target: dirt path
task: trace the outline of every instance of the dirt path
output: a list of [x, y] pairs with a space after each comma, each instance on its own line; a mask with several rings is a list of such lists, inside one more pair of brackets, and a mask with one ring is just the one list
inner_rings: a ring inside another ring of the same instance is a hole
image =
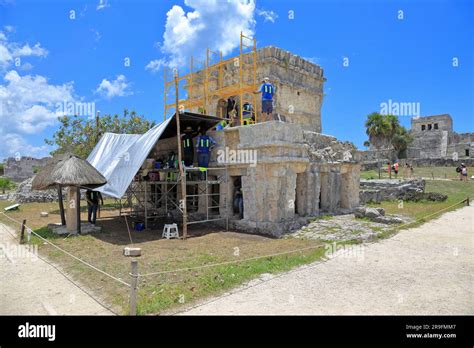
[[391, 238], [355, 249], [349, 249], [325, 262], [309, 265], [288, 273], [273, 277], [269, 275], [222, 296], [192, 308], [183, 314], [193, 315], [206, 314], [237, 314], [241, 315], [272, 314], [361, 314], [463, 314], [474, 315], [474, 229], [473, 224], [474, 206], [469, 206], [445, 214], [419, 227], [403, 231]]
[[96, 302], [84, 292], [68, 280], [57, 270], [49, 264], [38, 258], [34, 252], [27, 250], [25, 246], [20, 246], [10, 233], [14, 233], [12, 229], [0, 223], [0, 315], [109, 315], [113, 314]]

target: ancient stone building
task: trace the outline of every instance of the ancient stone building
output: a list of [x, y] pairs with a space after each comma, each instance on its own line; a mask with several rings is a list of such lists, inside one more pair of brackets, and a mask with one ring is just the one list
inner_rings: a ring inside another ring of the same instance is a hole
[[[243, 126], [227, 128], [223, 131], [210, 134], [217, 140], [218, 146], [213, 152], [211, 165], [218, 166], [227, 165], [230, 180], [219, 191], [226, 192], [226, 197], [235, 197], [235, 180], [240, 179], [242, 183], [244, 213], [241, 221], [232, 213], [232, 205], [227, 207], [228, 211], [224, 213], [232, 217], [231, 222], [235, 228], [276, 236], [300, 227], [307, 222], [307, 218], [325, 214], [348, 213], [359, 205], [359, 183], [360, 167], [357, 157], [357, 151], [351, 144], [339, 142], [334, 137], [307, 130], [299, 124], [273, 121], [249, 126]], [[248, 154], [242, 158], [251, 158], [248, 152], [254, 152], [257, 160], [252, 163], [228, 160], [221, 162], [218, 155], [227, 148]], [[225, 209], [224, 200], [221, 200], [221, 210]]]
[[[224, 198], [220, 200], [220, 213], [231, 217], [232, 226], [242, 230], [277, 236], [299, 227], [312, 216], [350, 212], [359, 205], [359, 186], [360, 168], [357, 151], [352, 144], [339, 142], [335, 137], [322, 134], [321, 113], [324, 77], [320, 67], [291, 53], [275, 47], [265, 47], [257, 51], [257, 74], [258, 86], [264, 77], [268, 77], [277, 90], [274, 100], [274, 115], [279, 115], [278, 120], [246, 126], [229, 127], [222, 131], [208, 132], [218, 143], [211, 156], [211, 166], [227, 166], [229, 179], [218, 190], [233, 202], [236, 180], [242, 184], [243, 200], [243, 219], [239, 219], [233, 212], [232, 204], [224, 206]], [[238, 64], [229, 63], [224, 68], [223, 79], [209, 79], [210, 89], [223, 88], [239, 80]], [[238, 154], [245, 154], [244, 158], [256, 158], [256, 162], [227, 159], [220, 159], [220, 154], [234, 150]], [[206, 112], [212, 115], [221, 115], [218, 97], [212, 97], [206, 107]], [[202, 88], [195, 81], [191, 88], [188, 83], [187, 91], [191, 98], [202, 97]], [[256, 117], [260, 120], [260, 96], [257, 96]], [[196, 80], [202, 80], [202, 72], [195, 75]], [[253, 76], [246, 74], [246, 81], [251, 82]], [[251, 101], [253, 97], [249, 92], [245, 99]], [[189, 111], [198, 112], [197, 107]]]
[[407, 153], [407, 158], [445, 158], [449, 159], [458, 158], [474, 158], [474, 133], [457, 133], [453, 131], [453, 121], [449, 114], [421, 117], [416, 117], [411, 119], [411, 133], [413, 137], [413, 141], [409, 146]]
[[[296, 123], [306, 126], [307, 130], [318, 132], [322, 131], [321, 118], [321, 109], [323, 98], [323, 85], [325, 80], [322, 68], [292, 53], [272, 46], [257, 50], [257, 87], [261, 85], [261, 80], [265, 77], [269, 77], [271, 82], [278, 89], [274, 99], [274, 114], [277, 114], [288, 123]], [[212, 91], [218, 88], [222, 89], [239, 82], [239, 61], [232, 61], [222, 67], [221, 79], [218, 78], [218, 70], [213, 70], [208, 80], [207, 90]], [[192, 81], [187, 81], [186, 89], [189, 99], [204, 97], [204, 72], [196, 72]], [[219, 105], [220, 97], [209, 97], [206, 113], [212, 115], [222, 115]], [[252, 57], [246, 56], [247, 61], [243, 63], [245, 67], [243, 81], [249, 84], [253, 82], [253, 72], [249, 67]], [[257, 104], [255, 108], [257, 113], [257, 118], [261, 118], [260, 96], [256, 97]], [[247, 93], [243, 99], [254, 103], [253, 94]], [[198, 112], [198, 107], [192, 107], [189, 111]]]
[[38, 159], [30, 157], [24, 157], [16, 158], [10, 157], [5, 160], [4, 167], [4, 176], [9, 178], [16, 182], [20, 182], [25, 180], [34, 176], [36, 171], [43, 167], [45, 165], [49, 158]]

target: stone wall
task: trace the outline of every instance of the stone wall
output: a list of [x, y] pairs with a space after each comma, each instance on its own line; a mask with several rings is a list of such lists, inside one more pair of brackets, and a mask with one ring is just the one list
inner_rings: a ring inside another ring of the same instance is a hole
[[416, 179], [407, 181], [397, 180], [378, 179], [368, 180], [364, 180], [360, 179], [360, 191], [359, 196], [361, 205], [370, 202], [374, 202], [378, 203], [383, 200], [393, 200], [398, 199], [399, 196], [409, 191], [424, 192], [425, 182], [423, 179]]
[[461, 159], [474, 158], [474, 133], [457, 133], [453, 131], [453, 122], [449, 113], [444, 115], [430, 116], [413, 118], [412, 121], [411, 133], [414, 139], [407, 149], [407, 157], [410, 159], [429, 159], [446, 158]]
[[4, 167], [4, 176], [9, 178], [16, 182], [21, 182], [25, 180], [34, 176], [35, 174], [34, 172], [35, 168], [42, 168], [47, 162], [51, 158], [44, 158], [38, 159], [30, 157], [26, 157], [16, 158], [11, 157], [5, 160]]
[[[444, 115], [439, 115], [419, 117], [413, 117], [411, 120], [411, 128], [412, 132], [417, 133], [424, 133], [428, 132], [432, 130], [436, 130], [452, 132], [453, 130], [453, 124], [451, 116], [448, 114], [442, 114]], [[423, 126], [425, 126], [423, 130]]]
[[[241, 178], [244, 206], [244, 216], [242, 220], [235, 219], [231, 220], [231, 226], [238, 229], [274, 236], [279, 236], [299, 227], [312, 217], [322, 214], [335, 214], [352, 211], [359, 203], [359, 179], [360, 167], [356, 159], [356, 150], [351, 144], [338, 142], [334, 137], [318, 133], [306, 131], [300, 125], [273, 121], [250, 126], [232, 127], [213, 135], [219, 144], [210, 157], [216, 158], [216, 150], [227, 148], [231, 150], [256, 151], [257, 163], [215, 163], [217, 166], [227, 164], [230, 178]], [[233, 197], [233, 180], [228, 180], [227, 187], [221, 187], [220, 192], [227, 192]], [[221, 214], [229, 213], [223, 205], [221, 205]]]
[[[321, 109], [323, 98], [323, 85], [325, 80], [322, 68], [292, 53], [272, 46], [257, 50], [257, 89], [261, 84], [261, 80], [268, 76], [277, 89], [274, 99], [274, 114], [279, 114], [284, 117], [287, 122], [305, 125], [312, 131], [321, 132]], [[228, 87], [232, 84], [239, 83], [239, 62], [232, 61], [222, 67], [222, 81], [218, 80], [216, 71], [209, 77], [209, 87], [211, 91]], [[204, 74], [201, 70], [193, 75], [193, 81], [186, 81], [186, 89], [190, 99], [204, 97]], [[222, 115], [218, 105], [219, 97], [211, 97], [205, 111], [212, 115]], [[259, 94], [256, 98], [253, 94], [245, 94], [243, 100], [256, 104], [257, 117], [261, 119], [261, 104]], [[253, 76], [246, 70], [243, 81], [247, 84], [253, 84]], [[245, 64], [247, 70], [251, 61], [247, 55]], [[193, 107], [189, 110], [196, 113], [199, 108]]]
[[[450, 159], [464, 161], [474, 157], [474, 133], [457, 133], [453, 131], [453, 121], [449, 114], [435, 116], [417, 117], [412, 118], [410, 132], [413, 138], [406, 151], [406, 156], [409, 161], [414, 163], [426, 161], [433, 163], [437, 163], [439, 159]], [[377, 165], [376, 161], [378, 157], [384, 161], [392, 161], [398, 158], [395, 150], [381, 150], [377, 151], [372, 149], [368, 151], [361, 151], [361, 159], [363, 163], [364, 170], [376, 169]]]

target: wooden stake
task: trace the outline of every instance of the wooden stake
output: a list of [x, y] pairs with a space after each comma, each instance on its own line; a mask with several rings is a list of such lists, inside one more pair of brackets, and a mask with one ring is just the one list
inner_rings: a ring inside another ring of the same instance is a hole
[[180, 120], [179, 100], [178, 92], [179, 94], [178, 75], [177, 70], [175, 70], [174, 75], [175, 85], [175, 89], [176, 101], [175, 110], [177, 129], [178, 154], [178, 163], [180, 174], [182, 203], [183, 205], [183, 239], [187, 239], [187, 213], [186, 192], [186, 188], [185, 175], [182, 161], [181, 146]]
[[26, 219], [24, 219], [21, 226], [20, 237], [20, 244], [24, 244], [25, 243], [25, 239], [24, 235], [25, 231]]
[[138, 272], [138, 261], [136, 260], [132, 260], [131, 263], [131, 271], [130, 275], [132, 278], [131, 282], [130, 299], [130, 313], [128, 313], [132, 316], [136, 316], [137, 312], [137, 294]]
[[81, 188], [77, 187], [76, 201], [77, 217], [77, 233], [81, 234], [81, 219], [80, 202], [80, 193], [81, 195], [80, 189]]
[[59, 184], [58, 186], [58, 196], [60, 212], [61, 219], [61, 223], [63, 226], [66, 225], [65, 213], [64, 208], [62, 190], [62, 188]]

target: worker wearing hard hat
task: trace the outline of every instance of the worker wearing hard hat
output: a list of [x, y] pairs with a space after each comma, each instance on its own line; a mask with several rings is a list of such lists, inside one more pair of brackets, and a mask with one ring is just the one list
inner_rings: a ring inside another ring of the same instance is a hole
[[276, 91], [276, 89], [274, 85], [270, 83], [270, 78], [266, 77], [262, 80], [262, 84], [259, 90], [254, 92], [255, 94], [262, 93], [262, 117], [263, 121], [268, 121], [272, 120], [273, 104], [273, 97]]

